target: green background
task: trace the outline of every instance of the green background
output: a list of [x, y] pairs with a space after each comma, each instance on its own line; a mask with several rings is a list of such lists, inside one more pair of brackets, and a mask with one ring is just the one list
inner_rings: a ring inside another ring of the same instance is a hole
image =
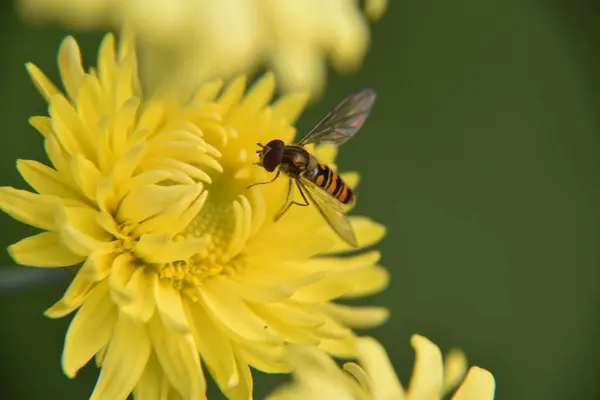
[[[593, 1], [461, 0], [394, 0], [383, 20], [373, 26], [373, 43], [363, 69], [354, 76], [331, 75], [326, 95], [303, 115], [299, 128], [306, 129], [348, 92], [362, 86], [373, 86], [380, 96], [369, 122], [358, 136], [342, 148], [340, 168], [360, 170], [362, 177], [356, 211], [386, 224], [390, 232], [382, 244], [383, 262], [393, 274], [389, 290], [367, 301], [392, 308], [392, 318], [385, 326], [369, 332], [384, 343], [403, 382], [407, 383], [414, 356], [408, 340], [412, 333], [424, 334], [445, 350], [459, 345], [472, 362], [488, 369], [496, 375], [498, 399], [600, 399], [599, 290], [599, 123], [600, 31], [597, 26], [600, 9]], [[47, 320], [41, 312], [61, 296], [65, 283], [0, 294], [0, 397], [10, 399], [84, 399], [90, 394], [98, 372], [93, 364], [84, 369], [76, 380], [66, 379], [59, 368], [62, 343], [69, 319]], [[15, 158], [44, 159], [40, 136], [27, 125], [27, 116], [46, 113], [46, 107], [28, 79], [23, 64], [32, 60], [57, 81], [56, 50], [66, 31], [29, 26], [19, 20], [8, 2], [2, 2], [0, 85], [0, 176], [1, 184], [25, 188], [15, 168]], [[0, 217], [0, 243], [3, 247], [33, 232], [2, 213]], [[76, 32], [87, 65], [94, 62], [100, 35]], [[276, 381], [259, 375], [255, 397], [261, 398]], [[2, 251], [0, 265], [10, 265], [11, 259]]]

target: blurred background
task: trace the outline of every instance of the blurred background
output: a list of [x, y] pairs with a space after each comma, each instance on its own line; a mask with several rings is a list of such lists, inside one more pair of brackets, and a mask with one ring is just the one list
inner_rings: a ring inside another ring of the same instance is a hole
[[[330, 75], [326, 94], [305, 113], [298, 125], [305, 131], [348, 92], [365, 85], [375, 88], [380, 95], [371, 118], [359, 135], [343, 147], [339, 162], [341, 170], [356, 169], [362, 173], [357, 213], [367, 215], [389, 226], [389, 234], [381, 245], [384, 265], [392, 272], [392, 283], [387, 291], [367, 300], [393, 309], [389, 323], [368, 333], [383, 342], [403, 382], [408, 382], [414, 355], [408, 340], [412, 333], [424, 334], [445, 351], [456, 345], [465, 351], [471, 363], [489, 369], [497, 379], [497, 399], [600, 399], [600, 315], [599, 311], [600, 227], [600, 24], [600, 3], [589, 0], [458, 0], [392, 1], [384, 18], [372, 26], [373, 43], [363, 69], [355, 76]], [[70, 318], [49, 321], [41, 313], [61, 296], [68, 282], [0, 294], [0, 397], [7, 399], [84, 399], [90, 396], [98, 371], [92, 363], [74, 381], [64, 377], [59, 366], [63, 339]], [[57, 81], [56, 51], [66, 31], [32, 26], [20, 21], [9, 2], [1, 2], [0, 122], [0, 184], [26, 188], [15, 168], [15, 158], [44, 159], [41, 137], [27, 123], [28, 116], [46, 113], [46, 106], [27, 77], [23, 63], [33, 61]], [[0, 246], [4, 247], [30, 234], [33, 230], [0, 213]], [[85, 65], [93, 64], [101, 34], [74, 32], [82, 47]], [[255, 398], [262, 398], [278, 381], [257, 374]], [[0, 253], [0, 265], [12, 264], [4, 250]], [[213, 385], [208, 398], [220, 398]]]

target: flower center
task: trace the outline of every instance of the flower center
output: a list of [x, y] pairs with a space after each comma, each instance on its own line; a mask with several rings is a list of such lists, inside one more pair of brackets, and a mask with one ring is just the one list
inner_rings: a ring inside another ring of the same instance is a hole
[[202, 209], [195, 219], [191, 221], [185, 229], [174, 238], [175, 241], [196, 238], [204, 239], [205, 243], [194, 256], [186, 260], [180, 260], [165, 264], [160, 267], [159, 274], [160, 279], [168, 280], [175, 288], [185, 294], [193, 300], [197, 300], [197, 293], [196, 289], [205, 280], [229, 270], [234, 260], [230, 251], [230, 246], [236, 232], [236, 219], [233, 202], [245, 188], [232, 179], [222, 179], [210, 185], [208, 198]]

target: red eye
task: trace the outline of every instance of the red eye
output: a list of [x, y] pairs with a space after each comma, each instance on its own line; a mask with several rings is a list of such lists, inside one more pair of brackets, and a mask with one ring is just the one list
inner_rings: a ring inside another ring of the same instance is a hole
[[263, 148], [262, 153], [262, 164], [265, 169], [269, 172], [273, 172], [282, 161], [284, 149], [285, 145], [283, 141], [279, 140], [272, 140]]

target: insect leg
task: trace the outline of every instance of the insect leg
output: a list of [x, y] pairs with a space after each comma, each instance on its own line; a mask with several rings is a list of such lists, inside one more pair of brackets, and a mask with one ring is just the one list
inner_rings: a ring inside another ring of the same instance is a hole
[[274, 178], [269, 181], [261, 182], [254, 183], [248, 186], [247, 185], [247, 189], [251, 188], [251, 187], [259, 185], [268, 184], [273, 182], [279, 177], [280, 173], [280, 171], [278, 170]]
[[305, 203], [300, 203], [292, 200], [292, 188], [293, 190], [292, 182], [291, 178], [288, 189], [288, 193], [286, 197], [286, 201], [281, 211], [275, 216], [275, 221], [279, 220], [289, 209], [292, 205], [307, 206], [310, 204], [306, 198], [306, 197], [302, 190], [301, 186], [298, 181], [299, 180], [294, 179], [297, 187]]

